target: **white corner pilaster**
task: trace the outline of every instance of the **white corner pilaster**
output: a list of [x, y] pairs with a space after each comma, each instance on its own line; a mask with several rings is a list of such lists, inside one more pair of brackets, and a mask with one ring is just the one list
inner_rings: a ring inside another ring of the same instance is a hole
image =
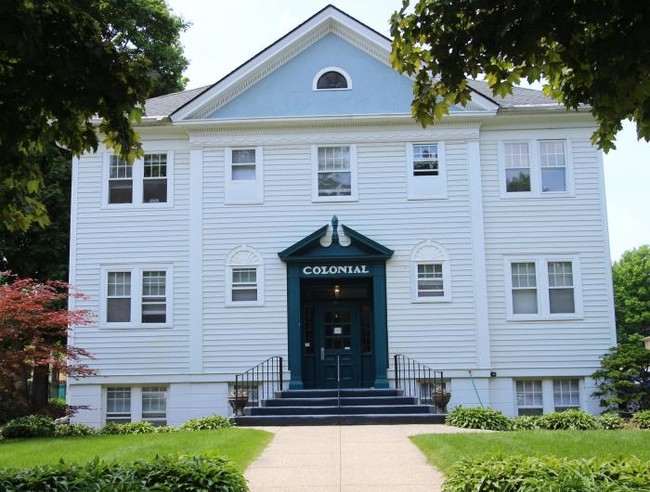
[[190, 311], [189, 317], [190, 325], [189, 347], [190, 369], [192, 374], [203, 374], [203, 237], [202, 233], [203, 225], [203, 146], [192, 146], [190, 150], [190, 209], [189, 232], [190, 242], [189, 246], [190, 258], [189, 262], [190, 278], [190, 295], [189, 299]]
[[477, 360], [478, 368], [486, 369], [491, 367], [490, 334], [487, 293], [487, 283], [484, 222], [481, 171], [480, 148], [479, 139], [467, 141], [468, 170], [469, 182], [469, 193], [471, 224], [472, 248], [474, 280], [474, 294], [477, 354]]

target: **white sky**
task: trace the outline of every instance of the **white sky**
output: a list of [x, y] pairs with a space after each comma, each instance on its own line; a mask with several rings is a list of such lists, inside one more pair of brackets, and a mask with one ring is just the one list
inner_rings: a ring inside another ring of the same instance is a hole
[[[174, 12], [193, 24], [181, 37], [190, 65], [185, 75], [189, 78], [188, 89], [213, 83], [234, 69], [330, 3], [325, 0], [167, 0]], [[635, 126], [627, 123], [617, 138], [617, 149], [604, 156], [611, 257], [616, 261], [626, 250], [650, 243], [650, 144], [636, 141]], [[384, 35], [389, 35], [388, 22], [391, 14], [401, 6], [401, 0], [337, 0], [334, 5]]]

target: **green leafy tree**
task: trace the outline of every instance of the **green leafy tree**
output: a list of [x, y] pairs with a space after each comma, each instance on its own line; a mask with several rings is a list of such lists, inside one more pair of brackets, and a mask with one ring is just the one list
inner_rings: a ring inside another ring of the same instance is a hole
[[109, 145], [129, 161], [142, 153], [132, 125], [140, 119], [146, 98], [162, 91], [181, 89], [184, 83], [181, 73], [187, 64], [178, 37], [187, 24], [170, 12], [164, 0], [9, 0], [0, 3], [0, 156], [0, 221], [10, 230], [27, 230], [32, 224], [45, 225], [50, 221], [45, 206], [37, 194], [44, 187], [43, 174], [31, 157], [42, 153], [53, 142], [75, 154], [98, 148], [99, 134], [105, 136]]
[[634, 333], [642, 333], [649, 334], [650, 326], [650, 245], [645, 245], [625, 252], [619, 261], [614, 263], [612, 268], [614, 291], [614, 299], [617, 329], [619, 338], [625, 337]]
[[641, 334], [635, 334], [611, 349], [601, 359], [601, 368], [592, 375], [599, 389], [592, 395], [602, 400], [609, 409], [633, 412], [650, 408], [650, 350], [645, 349]]
[[441, 118], [455, 104], [467, 104], [471, 93], [467, 78], [478, 78], [482, 73], [495, 95], [505, 96], [523, 79], [542, 82], [546, 94], [569, 108], [576, 109], [588, 104], [599, 127], [592, 137], [594, 143], [606, 151], [614, 147], [614, 138], [624, 119], [636, 120], [638, 137], [650, 140], [650, 51], [646, 48], [650, 43], [650, 29], [646, 26], [650, 13], [650, 2], [625, 2], [582, 0], [509, 0], [497, 2], [486, 2], [479, 0], [416, 0], [411, 10], [409, 0], [403, 0], [401, 9], [391, 17], [391, 32], [393, 39], [391, 62], [396, 69], [415, 77], [412, 110], [414, 117], [425, 126]]

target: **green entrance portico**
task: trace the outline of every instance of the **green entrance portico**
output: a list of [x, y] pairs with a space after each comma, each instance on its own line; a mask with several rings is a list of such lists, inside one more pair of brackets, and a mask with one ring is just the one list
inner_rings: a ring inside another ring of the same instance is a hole
[[348, 227], [341, 225], [346, 241], [343, 245], [338, 232], [338, 218], [332, 217], [331, 241], [327, 241], [328, 224], [278, 254], [287, 265], [288, 348], [291, 377], [289, 389], [346, 387], [353, 388], [366, 387], [387, 388], [388, 346], [387, 338], [385, 262], [392, 257], [393, 251], [377, 243]]

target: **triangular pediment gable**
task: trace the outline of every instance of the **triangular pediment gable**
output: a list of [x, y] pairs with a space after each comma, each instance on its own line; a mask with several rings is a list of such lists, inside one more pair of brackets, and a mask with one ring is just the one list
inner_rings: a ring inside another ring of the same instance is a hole
[[339, 227], [338, 219], [334, 215], [331, 226], [331, 234], [327, 234], [330, 230], [328, 224], [277, 254], [286, 263], [293, 263], [315, 261], [384, 261], [392, 257], [393, 251], [370, 239], [345, 225], [340, 225], [345, 239], [341, 239], [338, 231]]
[[[389, 59], [391, 47], [389, 39], [333, 6], [329, 5], [193, 99], [189, 101], [172, 113], [171, 118], [173, 122], [190, 121], [242, 120], [261, 118], [319, 116], [328, 116], [330, 112], [308, 111], [287, 88], [287, 81], [293, 81], [288, 71], [302, 60], [310, 60], [311, 51], [317, 51], [325, 46], [335, 51], [339, 48], [374, 66], [374, 76], [393, 99], [377, 97], [379, 103], [369, 110], [361, 104], [358, 108], [351, 108], [349, 114], [395, 114], [410, 115], [411, 79], [392, 70]], [[451, 111], [495, 111], [497, 107], [492, 101], [477, 94], [468, 108], [456, 108]], [[377, 91], [370, 90], [355, 92], [355, 102]], [[311, 92], [311, 79], [308, 86], [303, 82], [300, 88]]]

